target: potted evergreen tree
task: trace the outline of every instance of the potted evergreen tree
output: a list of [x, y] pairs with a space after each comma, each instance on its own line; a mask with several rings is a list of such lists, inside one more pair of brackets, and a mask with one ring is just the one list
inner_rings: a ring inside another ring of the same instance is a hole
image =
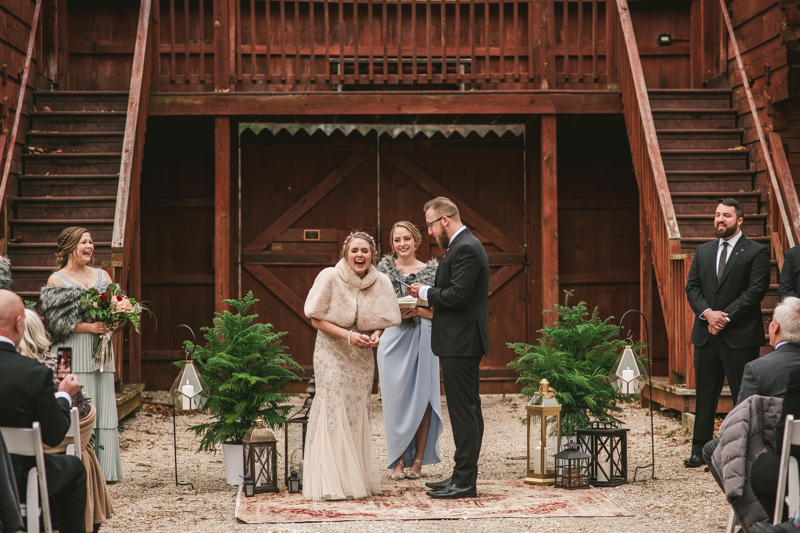
[[507, 344], [520, 357], [508, 364], [519, 373], [518, 383], [523, 383], [522, 396], [529, 400], [538, 389], [540, 379], [547, 379], [556, 392], [556, 399], [562, 407], [561, 414], [562, 436], [573, 436], [576, 430], [587, 427], [591, 417], [608, 419], [616, 426], [623, 423], [613, 415], [622, 411], [617, 402], [636, 402], [640, 397], [617, 394], [610, 383], [609, 376], [626, 341], [619, 338], [619, 327], [608, 323], [613, 317], [600, 320], [597, 307], [589, 320], [585, 302], [581, 301], [575, 307], [567, 304], [572, 291], [565, 291], [565, 305], [556, 304], [556, 311], [545, 310], [558, 313], [559, 321], [542, 329], [537, 344], [513, 343]]
[[297, 395], [283, 392], [288, 382], [301, 379], [293, 372], [303, 370], [286, 352], [280, 339], [287, 333], [272, 331], [272, 325], [255, 322], [257, 314], [247, 314], [250, 307], [258, 301], [250, 291], [243, 299], [223, 301], [235, 310], [215, 314], [212, 327], [202, 327], [206, 344], [202, 346], [186, 342], [187, 350], [194, 350], [193, 357], [196, 366], [209, 388], [209, 398], [202, 410], [211, 415], [211, 421], [188, 428], [201, 436], [200, 451], [215, 452], [222, 443], [228, 484], [240, 485], [243, 472], [242, 439], [249, 428], [254, 426], [257, 418], [262, 418], [266, 424], [274, 429], [283, 425], [290, 407], [286, 400]]

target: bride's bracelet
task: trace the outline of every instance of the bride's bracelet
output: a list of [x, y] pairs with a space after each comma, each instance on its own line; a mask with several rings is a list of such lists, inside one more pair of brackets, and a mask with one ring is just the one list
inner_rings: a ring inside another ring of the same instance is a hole
[[348, 333], [348, 344], [352, 346], [351, 337], [352, 331], [351, 329]]

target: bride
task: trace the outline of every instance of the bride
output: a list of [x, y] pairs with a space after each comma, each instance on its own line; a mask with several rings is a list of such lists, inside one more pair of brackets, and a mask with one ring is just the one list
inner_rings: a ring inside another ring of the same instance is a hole
[[318, 331], [313, 360], [317, 393], [311, 408], [305, 445], [303, 491], [306, 500], [337, 500], [363, 498], [382, 493], [372, 441], [372, 434], [369, 416], [371, 391], [374, 373], [373, 348], [378, 346], [384, 328], [401, 324], [401, 315], [391, 280], [376, 270], [377, 252], [373, 238], [364, 232], [353, 232], [345, 240], [340, 260], [335, 267], [326, 268], [317, 277], [306, 300], [304, 311]]

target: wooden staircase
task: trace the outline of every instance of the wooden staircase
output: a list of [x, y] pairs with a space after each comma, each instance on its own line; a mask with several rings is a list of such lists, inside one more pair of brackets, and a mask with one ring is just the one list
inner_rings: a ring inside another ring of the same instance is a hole
[[111, 245], [128, 98], [125, 92], [50, 92], [34, 92], [35, 111], [31, 113], [31, 129], [28, 134], [28, 148], [22, 159], [23, 173], [17, 178], [17, 191], [12, 195], [8, 252], [12, 259], [12, 272], [15, 290], [26, 299], [36, 300], [40, 290], [55, 267], [56, 240], [62, 229], [71, 226], [83, 226], [91, 232], [95, 243], [95, 267], [111, 259]]
[[[768, 230], [769, 203], [761, 201], [762, 195], [755, 185], [755, 170], [751, 169], [749, 152], [741, 146], [743, 130], [736, 127], [737, 110], [731, 107], [731, 91], [722, 89], [680, 90], [648, 90], [655, 126], [670, 193], [681, 237], [681, 252], [693, 256], [698, 245], [714, 239], [713, 217], [717, 198], [732, 197], [740, 201], [744, 208], [743, 235], [770, 248], [770, 238]], [[765, 332], [777, 301], [778, 272], [777, 261], [773, 260], [769, 291], [762, 303]], [[770, 346], [765, 346], [763, 352], [771, 351]]]

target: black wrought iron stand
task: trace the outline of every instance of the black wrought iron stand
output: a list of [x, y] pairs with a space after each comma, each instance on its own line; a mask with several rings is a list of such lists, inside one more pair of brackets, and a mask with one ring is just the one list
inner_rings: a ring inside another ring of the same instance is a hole
[[[194, 490], [193, 484], [189, 482], [178, 482], [177, 454], [176, 420], [174, 400], [172, 404], [173, 432], [174, 461], [175, 469], [175, 478], [176, 486], [190, 486]], [[184, 324], [179, 324], [173, 331], [171, 337], [171, 348], [170, 352], [171, 358], [171, 380], [173, 383], [175, 379], [174, 372], [175, 368], [174, 363], [174, 337], [177, 330], [181, 328], [187, 328], [193, 337], [193, 344], [196, 345], [196, 337], [191, 327]]]
[[635, 483], [637, 474], [640, 469], [652, 468], [652, 472], [651, 479], [655, 479], [654, 437], [653, 405], [652, 394], [653, 389], [652, 378], [652, 369], [651, 346], [649, 336], [649, 327], [646, 316], [640, 311], [636, 309], [625, 311], [620, 320], [620, 331], [622, 331], [622, 325], [625, 317], [630, 313], [638, 313], [644, 321], [645, 325], [645, 330], [647, 349], [649, 396], [649, 403], [651, 427], [651, 464], [636, 467], [633, 478]]

